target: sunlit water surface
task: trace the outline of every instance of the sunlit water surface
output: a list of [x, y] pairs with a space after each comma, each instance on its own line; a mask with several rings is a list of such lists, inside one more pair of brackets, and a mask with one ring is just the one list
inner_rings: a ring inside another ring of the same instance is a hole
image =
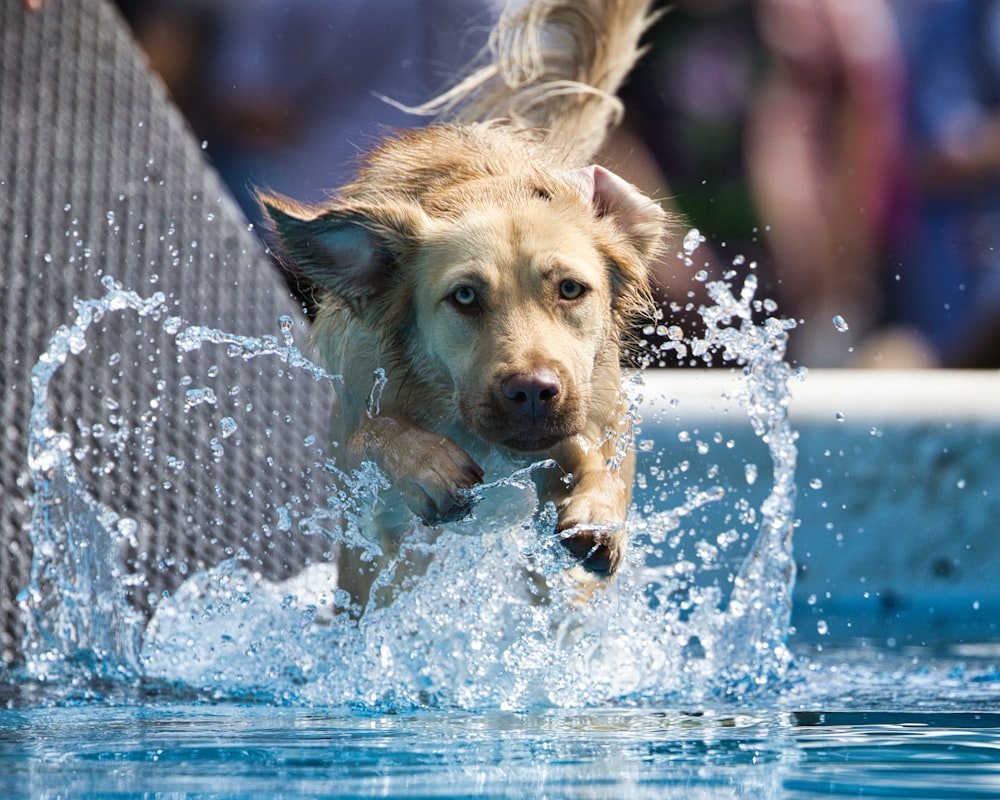
[[[245, 553], [194, 575], [158, 604], [149, 626], [128, 601], [143, 585], [117, 559], [135, 524], [93, 500], [76, 466], [74, 436], [48, 420], [47, 386], [62, 364], [85, 350], [95, 322], [110, 314], [134, 314], [142, 326], [162, 326], [177, 344], [169, 359], [214, 346], [224, 358], [255, 359], [336, 387], [338, 383], [297, 348], [290, 320], [280, 320], [278, 336], [250, 337], [189, 325], [158, 296], [143, 297], [107, 279], [105, 296], [77, 302], [78, 319], [57, 331], [36, 368], [30, 463], [36, 491], [32, 583], [20, 597], [28, 622], [24, 664], [5, 686], [9, 710], [0, 714], [0, 796], [59, 796], [197, 792], [204, 796], [381, 796], [810, 797], [814, 796], [985, 797], [1000, 794], [996, 701], [1000, 654], [908, 651], [866, 646], [789, 651], [796, 438], [788, 423], [789, 381], [806, 378], [783, 361], [788, 324], [757, 293], [753, 268], [706, 286], [711, 301], [700, 308], [704, 331], [652, 330], [664, 344], [651, 358], [697, 363], [708, 356], [734, 374], [733, 394], [761, 448], [740, 459], [690, 460], [686, 454], [726, 453], [735, 443], [718, 431], [680, 426], [674, 397], [645, 398], [641, 375], [629, 385], [641, 462], [628, 563], [613, 586], [584, 604], [569, 581], [550, 510], [536, 508], [518, 523], [491, 524], [490, 508], [532, 504], [525, 474], [488, 476], [476, 517], [439, 534], [416, 529], [404, 556], [435, 552], [426, 576], [403, 583], [395, 603], [355, 619], [344, 613], [333, 562], [321, 559], [288, 583], [267, 581]], [[348, 475], [324, 457], [322, 430], [300, 442], [314, 457], [309, 496], [273, 497], [273, 531], [372, 548], [357, 522], [385, 482], [371, 469]], [[270, 410], [247, 407], [245, 419], [219, 412], [208, 431], [183, 419], [221, 470], [231, 433]], [[182, 393], [184, 410], [218, 402], [206, 376], [161, 391]], [[281, 459], [283, 439], [264, 458]], [[685, 240], [689, 264], [697, 233]]]

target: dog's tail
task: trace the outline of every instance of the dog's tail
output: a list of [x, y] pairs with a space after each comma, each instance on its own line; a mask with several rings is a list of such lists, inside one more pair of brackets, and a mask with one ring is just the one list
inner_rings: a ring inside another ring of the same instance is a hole
[[566, 153], [573, 162], [586, 163], [598, 151], [610, 128], [620, 122], [624, 109], [615, 94], [643, 51], [639, 43], [643, 34], [658, 15], [651, 11], [653, 0], [512, 0], [490, 34], [487, 62], [455, 87], [414, 110], [444, 120], [468, 123], [492, 122], [541, 131], [547, 142]]

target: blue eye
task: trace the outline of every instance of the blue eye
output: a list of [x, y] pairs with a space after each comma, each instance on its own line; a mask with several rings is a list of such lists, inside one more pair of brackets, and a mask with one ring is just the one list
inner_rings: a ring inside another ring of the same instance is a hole
[[579, 298], [585, 293], [585, 287], [580, 283], [571, 279], [565, 279], [560, 283], [559, 290], [561, 298], [567, 300], [574, 300]]
[[476, 305], [478, 298], [475, 290], [470, 286], [460, 286], [453, 292], [451, 296], [453, 300], [457, 305], [465, 307], [471, 307]]

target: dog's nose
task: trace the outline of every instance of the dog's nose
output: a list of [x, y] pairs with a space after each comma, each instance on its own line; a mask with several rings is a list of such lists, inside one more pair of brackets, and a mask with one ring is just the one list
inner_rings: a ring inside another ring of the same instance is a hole
[[561, 384], [557, 375], [552, 370], [545, 369], [537, 371], [512, 375], [502, 382], [503, 397], [521, 414], [535, 418], [541, 417], [547, 413], [561, 389]]

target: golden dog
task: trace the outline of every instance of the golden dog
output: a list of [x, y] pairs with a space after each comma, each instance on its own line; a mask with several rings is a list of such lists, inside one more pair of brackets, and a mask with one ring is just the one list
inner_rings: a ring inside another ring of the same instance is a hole
[[[588, 164], [620, 110], [613, 94], [640, 53], [637, 42], [649, 21], [648, 0], [536, 0], [504, 12], [490, 40], [494, 60], [437, 102], [452, 119], [390, 137], [366, 157], [355, 179], [321, 207], [308, 207], [272, 194], [260, 194], [285, 263], [322, 289], [313, 334], [330, 369], [345, 379], [331, 419], [334, 454], [342, 469], [373, 461], [393, 484], [369, 521], [383, 557], [365, 561], [344, 553], [338, 579], [363, 609], [377, 574], [397, 553], [414, 515], [431, 527], [469, 514], [470, 488], [546, 457], [560, 468], [535, 472], [539, 500], [555, 504], [564, 545], [595, 582], [611, 576], [623, 558], [633, 459], [624, 451], [631, 431], [620, 367], [629, 329], [652, 309], [647, 266], [660, 247], [666, 216], [659, 206], [625, 181], [599, 166]], [[373, 402], [371, 377], [381, 368], [386, 377], [385, 391]]]

